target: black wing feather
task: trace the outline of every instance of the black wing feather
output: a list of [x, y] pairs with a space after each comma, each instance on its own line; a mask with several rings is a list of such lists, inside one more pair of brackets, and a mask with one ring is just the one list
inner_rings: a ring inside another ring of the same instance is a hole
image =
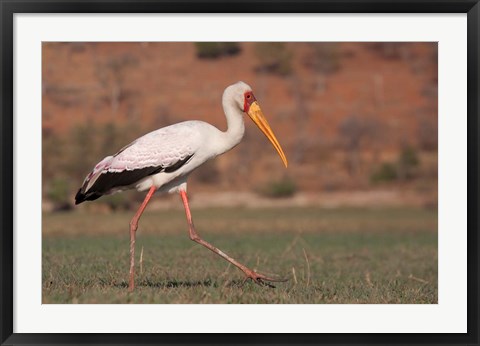
[[89, 190], [85, 191], [88, 181], [80, 188], [75, 197], [75, 205], [87, 201], [95, 200], [115, 188], [129, 186], [149, 176], [162, 172], [170, 173], [176, 171], [188, 162], [194, 154], [188, 156], [184, 159], [177, 162], [173, 166], [164, 167], [160, 166], [156, 167], [148, 167], [132, 170], [126, 170], [119, 172], [106, 172], [101, 174]]

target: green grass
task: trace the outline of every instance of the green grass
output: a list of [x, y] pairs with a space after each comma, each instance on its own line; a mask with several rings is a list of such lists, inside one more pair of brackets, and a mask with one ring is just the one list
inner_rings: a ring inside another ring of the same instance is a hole
[[[276, 288], [261, 287], [249, 281], [244, 282], [243, 273], [203, 247], [190, 241], [182, 211], [147, 212], [141, 220], [136, 243], [137, 263], [136, 290], [132, 293], [127, 292], [129, 260], [129, 246], [128, 223], [132, 213], [104, 214], [81, 213], [45, 214], [43, 220], [43, 303], [429, 303], [437, 304], [437, 215], [435, 211], [408, 209], [345, 209], [325, 210], [313, 208], [288, 208], [257, 210], [210, 209], [193, 211], [198, 232], [204, 238], [244, 264], [263, 273], [274, 273], [288, 278], [288, 282], [276, 284]], [[143, 246], [143, 262], [140, 269], [139, 258]]]

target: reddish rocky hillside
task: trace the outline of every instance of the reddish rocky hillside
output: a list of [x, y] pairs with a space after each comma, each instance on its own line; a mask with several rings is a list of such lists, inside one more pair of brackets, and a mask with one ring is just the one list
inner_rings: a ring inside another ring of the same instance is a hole
[[[354, 188], [370, 188], [378, 178], [394, 186], [424, 182], [428, 188], [436, 190], [437, 106], [437, 56], [436, 43], [332, 43], [328, 44], [288, 43], [282, 46], [261, 46], [257, 43], [239, 43], [239, 53], [207, 59], [197, 57], [197, 47], [192, 43], [43, 43], [43, 85], [44, 181], [46, 185], [65, 171], [79, 179], [95, 162], [95, 157], [79, 157], [72, 141], [75, 128], [87, 128], [82, 141], [98, 142], [103, 132], [92, 130], [110, 123], [122, 130], [105, 146], [97, 145], [95, 155], [105, 155], [119, 148], [110, 148], [108, 144], [123, 145], [143, 133], [181, 120], [200, 119], [225, 129], [226, 125], [220, 102], [224, 88], [235, 81], [242, 80], [250, 84], [290, 161], [288, 170], [284, 169], [275, 151], [249, 120], [246, 137], [239, 146], [199, 172], [198, 182], [201, 189], [212, 190], [213, 182], [229, 189], [249, 189], [271, 179], [279, 181], [290, 179], [301, 189], [326, 190]], [[70, 161], [75, 154], [85, 168], [78, 167], [72, 174]], [[58, 149], [59, 142], [67, 149]]]

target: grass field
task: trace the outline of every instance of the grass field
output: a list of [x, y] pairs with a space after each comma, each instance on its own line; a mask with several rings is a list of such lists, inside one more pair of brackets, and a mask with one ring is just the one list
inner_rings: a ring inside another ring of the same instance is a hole
[[[438, 296], [437, 277], [437, 211], [418, 209], [348, 209], [286, 208], [257, 210], [249, 209], [215, 209], [193, 210], [194, 221], [201, 236], [241, 262], [263, 273], [274, 273], [288, 278], [288, 282], [276, 284], [276, 288], [261, 287], [249, 281], [244, 282], [243, 273], [203, 247], [189, 240], [186, 222], [182, 210], [146, 212], [141, 221], [137, 237], [137, 262], [136, 290], [132, 294], [127, 292], [129, 261], [129, 242], [128, 225], [132, 212], [105, 214], [81, 212], [48, 214], [43, 215], [42, 293], [43, 303], [377, 303], [437, 303]], [[142, 247], [143, 261], [139, 263]]]

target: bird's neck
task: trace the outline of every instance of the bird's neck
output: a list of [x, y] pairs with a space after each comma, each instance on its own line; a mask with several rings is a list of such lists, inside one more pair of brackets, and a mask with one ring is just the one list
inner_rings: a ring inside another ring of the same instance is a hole
[[224, 151], [221, 152], [225, 152], [231, 149], [240, 143], [244, 135], [245, 130], [244, 119], [243, 121], [244, 114], [234, 103], [223, 100], [223, 106], [227, 122], [227, 130], [221, 134], [224, 148]]

